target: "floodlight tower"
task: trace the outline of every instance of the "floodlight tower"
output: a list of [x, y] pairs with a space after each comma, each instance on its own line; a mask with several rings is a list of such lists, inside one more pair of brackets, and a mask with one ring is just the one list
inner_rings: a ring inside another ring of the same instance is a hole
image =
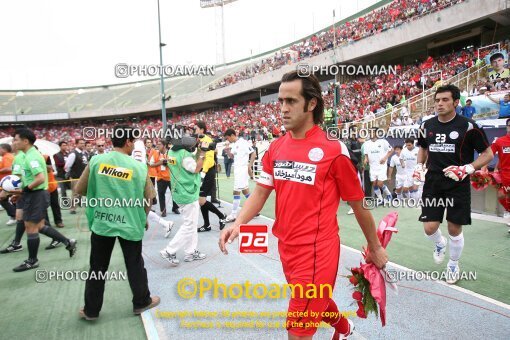
[[[224, 17], [224, 6], [238, 0], [200, 0], [200, 4], [201, 8], [207, 8], [216, 7], [216, 16], [215, 20], [216, 28], [216, 58], [217, 64], [225, 64], [225, 40]], [[221, 44], [221, 48], [219, 48], [219, 44]]]

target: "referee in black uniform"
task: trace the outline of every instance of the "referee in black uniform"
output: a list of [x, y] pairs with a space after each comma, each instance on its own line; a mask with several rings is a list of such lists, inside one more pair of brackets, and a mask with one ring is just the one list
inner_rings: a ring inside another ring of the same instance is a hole
[[[450, 258], [446, 270], [446, 280], [450, 285], [458, 281], [460, 272], [458, 264], [464, 245], [462, 226], [471, 224], [471, 196], [469, 175], [489, 163], [494, 158], [484, 130], [473, 120], [456, 114], [455, 109], [460, 99], [460, 91], [455, 85], [446, 85], [438, 88], [435, 94], [435, 111], [439, 114], [421, 124], [418, 142], [419, 147], [417, 164], [413, 177], [423, 179], [425, 169], [423, 165], [426, 161], [426, 171], [422, 197], [423, 201], [422, 212], [418, 220], [424, 223], [425, 234], [435, 243], [433, 255], [434, 261], [439, 265], [444, 259], [448, 239], [442, 236], [439, 226], [442, 221], [445, 209], [449, 238], [449, 254]], [[479, 152], [479, 157], [474, 161], [474, 151]]]

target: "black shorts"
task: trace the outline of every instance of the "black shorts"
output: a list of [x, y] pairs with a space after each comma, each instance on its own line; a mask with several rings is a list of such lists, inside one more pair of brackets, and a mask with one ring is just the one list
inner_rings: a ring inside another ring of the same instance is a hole
[[443, 173], [437, 173], [427, 172], [423, 189], [422, 202], [423, 200], [422, 212], [419, 218], [420, 222], [431, 222], [435, 221], [442, 222], [445, 210], [446, 208], [446, 220], [453, 223], [461, 225], [471, 225], [471, 191], [469, 179], [461, 182], [457, 182], [449, 178], [445, 177]]
[[23, 210], [24, 208], [24, 195], [21, 195], [16, 202], [16, 209]]
[[202, 197], [206, 197], [211, 195], [214, 186], [215, 178], [216, 173], [215, 166], [214, 166], [209, 169], [204, 178], [200, 189], [200, 192], [199, 196]]
[[45, 219], [47, 210], [49, 206], [50, 202], [50, 196], [48, 190], [39, 190], [35, 191], [23, 193], [24, 198], [23, 215], [23, 221], [37, 223]]

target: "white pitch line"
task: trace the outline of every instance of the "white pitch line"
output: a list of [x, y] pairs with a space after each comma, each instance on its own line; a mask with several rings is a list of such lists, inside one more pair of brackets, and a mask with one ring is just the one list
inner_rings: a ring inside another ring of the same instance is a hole
[[[451, 285], [441, 281], [435, 280], [435, 282], [439, 284], [461, 292], [472, 296], [482, 300], [486, 302], [491, 303], [500, 307], [510, 310], [510, 305], [506, 304], [502, 302], [483, 295], [461, 287], [455, 285]], [[396, 268], [407, 271], [416, 272], [416, 270], [400, 265], [390, 261], [389, 264]], [[341, 246], [348, 250], [355, 252], [361, 255], [361, 251], [345, 245], [341, 244]], [[275, 221], [274, 219], [261, 215], [260, 214], [259, 219], [261, 217], [273, 222]], [[221, 200], [230, 206], [231, 203]], [[475, 215], [473, 212], [471, 216]], [[478, 216], [473, 218], [478, 218]]]
[[157, 331], [155, 323], [151, 313], [151, 309], [144, 311], [141, 315], [142, 321], [145, 331], [147, 338], [147, 340], [160, 340], [159, 335]]

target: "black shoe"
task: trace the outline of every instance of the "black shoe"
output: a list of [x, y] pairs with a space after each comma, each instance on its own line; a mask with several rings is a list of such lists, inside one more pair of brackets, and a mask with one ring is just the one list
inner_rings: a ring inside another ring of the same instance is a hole
[[172, 209], [172, 212], [175, 214], [180, 214], [179, 210], [177, 209], [179, 208], [176, 208]]
[[70, 213], [70, 214], [74, 214], [72, 215], [76, 214], [76, 211], [75, 210], [71, 210]]
[[167, 216], [166, 212], [166, 208], [164, 211], [162, 211], [160, 216], [162, 217], [166, 217]]
[[209, 226], [203, 226], [199, 228], [196, 230], [199, 232], [206, 232], [211, 231], [211, 227]]
[[224, 219], [220, 219], [219, 222], [219, 229], [222, 230], [223, 230], [226, 224], [226, 221]]
[[74, 257], [73, 256], [76, 252], [77, 246], [76, 248], [77, 241], [75, 239], [71, 239], [70, 238], [69, 243], [66, 247], [66, 248], [69, 252], [70, 257]]
[[25, 260], [22, 264], [17, 267], [13, 268], [13, 271], [16, 272], [20, 272], [32, 269], [39, 267], [39, 264], [37, 260], [33, 261], [29, 260]]
[[47, 250], [54, 249], [61, 244], [63, 243], [57, 240], [52, 240], [52, 241], [45, 249]]
[[0, 250], [0, 254], [5, 254], [9, 253], [16, 252], [23, 250], [23, 246], [21, 244], [17, 245], [11, 244], [9, 246], [4, 249]]

